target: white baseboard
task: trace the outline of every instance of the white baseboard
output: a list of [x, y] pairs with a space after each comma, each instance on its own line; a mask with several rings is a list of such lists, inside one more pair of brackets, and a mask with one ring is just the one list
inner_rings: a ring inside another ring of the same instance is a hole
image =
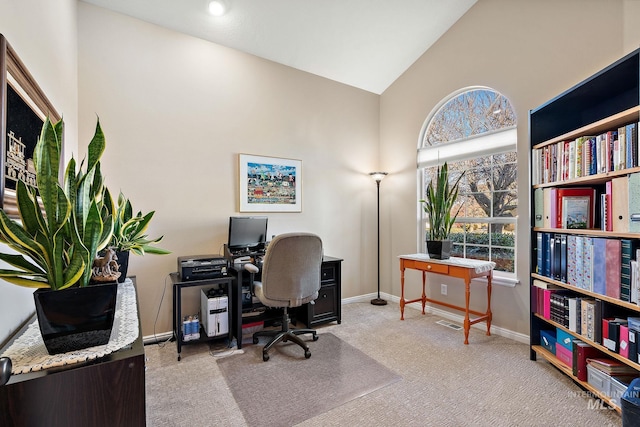
[[[491, 333], [500, 336], [525, 344], [529, 344], [530, 340], [528, 335], [516, 332], [493, 325], [491, 327]], [[464, 316], [437, 308], [428, 304], [425, 308], [425, 312], [439, 316], [462, 325], [464, 321]], [[342, 304], [346, 304], [358, 302], [365, 302], [377, 297], [377, 293], [362, 295], [356, 297], [346, 298], [342, 300]], [[397, 296], [381, 293], [379, 297], [399, 304], [400, 298]], [[404, 307], [422, 311], [421, 303], [416, 302], [407, 305]], [[471, 326], [480, 330], [486, 331], [486, 324], [480, 322]]]
[[169, 331], [168, 332], [164, 332], [157, 334], [147, 336], [143, 336], [143, 343], [144, 345], [160, 343], [161, 342], [169, 341], [173, 336], [173, 332]]
[[[510, 330], [492, 325], [491, 328], [491, 333], [500, 336], [525, 344], [530, 344], [529, 336], [524, 334], [515, 332]], [[464, 321], [464, 316], [450, 312], [428, 305], [425, 309], [425, 311], [444, 318], [462, 325]], [[171, 331], [143, 337], [144, 344], [151, 344], [166, 341], [172, 338], [173, 334]], [[368, 294], [342, 299], [342, 305], [361, 302], [366, 302], [378, 297], [376, 292]], [[399, 304], [400, 298], [397, 296], [390, 295], [382, 292], [379, 297]], [[421, 304], [419, 302], [408, 304], [404, 307], [421, 311]], [[486, 325], [481, 322], [471, 326], [481, 330], [486, 330]]]

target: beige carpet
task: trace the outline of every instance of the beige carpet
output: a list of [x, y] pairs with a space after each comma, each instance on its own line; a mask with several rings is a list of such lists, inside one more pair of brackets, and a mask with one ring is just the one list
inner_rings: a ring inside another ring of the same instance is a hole
[[[318, 328], [320, 334], [330, 333], [353, 346], [402, 378], [396, 382], [319, 414], [298, 424], [303, 427], [320, 426], [553, 426], [621, 426], [621, 417], [614, 411], [590, 407], [591, 396], [545, 361], [529, 361], [529, 346], [497, 336], [487, 337], [482, 330], [472, 328], [467, 347], [463, 343], [463, 333], [435, 323], [441, 318], [412, 309], [405, 310], [405, 321], [399, 321], [399, 306], [393, 303], [380, 307], [364, 302], [342, 305], [342, 325], [332, 324]], [[162, 347], [151, 345], [144, 347], [148, 358], [146, 374], [148, 426], [239, 426], [261, 426], [247, 422], [207, 344], [190, 345], [183, 347], [181, 362], [177, 362], [175, 342]], [[275, 352], [268, 363], [277, 362], [283, 356]], [[264, 397], [256, 392], [254, 398], [260, 403]], [[246, 352], [254, 351], [255, 346], [245, 346]], [[494, 307], [494, 312], [499, 312], [500, 307]], [[255, 359], [262, 364], [260, 356]]]
[[364, 353], [330, 333], [320, 333], [316, 342], [311, 341], [310, 336], [307, 343], [312, 353], [311, 359], [305, 359], [303, 349], [291, 342], [280, 344], [270, 351], [270, 359], [267, 363], [262, 360], [261, 345], [247, 346], [245, 354], [219, 359], [218, 365], [249, 426], [282, 427], [291, 426], [325, 412], [353, 399], [360, 397], [399, 380], [400, 377]]

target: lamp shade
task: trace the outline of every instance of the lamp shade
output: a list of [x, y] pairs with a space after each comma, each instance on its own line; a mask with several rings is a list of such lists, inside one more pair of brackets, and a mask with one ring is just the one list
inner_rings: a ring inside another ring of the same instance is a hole
[[377, 182], [379, 182], [389, 173], [385, 172], [372, 172], [368, 174]]

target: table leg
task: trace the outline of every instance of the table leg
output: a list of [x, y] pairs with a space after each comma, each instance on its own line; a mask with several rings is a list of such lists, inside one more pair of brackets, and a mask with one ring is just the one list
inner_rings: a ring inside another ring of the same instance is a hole
[[468, 339], [470, 327], [469, 304], [470, 306], [470, 279], [465, 277], [465, 308], [464, 329], [464, 333], [465, 337], [464, 344], [468, 346]]
[[177, 360], [180, 362], [181, 358], [182, 336], [181, 335], [182, 320], [181, 309], [181, 287], [176, 285], [176, 299], [175, 297], [177, 307], [175, 312], [176, 314], [176, 330], [175, 328], [177, 351]]
[[422, 271], [422, 312], [423, 316], [425, 314], [426, 296], [426, 290], [425, 292], [426, 284], [426, 272], [424, 271]]
[[487, 330], [486, 335], [489, 336], [491, 335], [490, 332], [492, 318], [491, 305], [492, 282], [492, 273], [491, 271], [487, 277], [488, 282], [487, 285], [487, 320], [486, 322], [487, 326]]
[[401, 261], [401, 295], [399, 303], [400, 307], [401, 315], [401, 319], [399, 320], [404, 320], [404, 311], [405, 303], [404, 292], [405, 274], [405, 270], [404, 266]]

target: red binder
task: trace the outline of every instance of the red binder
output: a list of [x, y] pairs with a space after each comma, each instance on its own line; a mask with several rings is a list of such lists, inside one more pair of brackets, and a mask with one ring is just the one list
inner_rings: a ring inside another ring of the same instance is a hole
[[582, 341], [578, 340], [573, 340], [573, 375], [582, 381], [587, 381], [587, 359], [596, 358], [601, 354], [597, 348], [593, 347]]

